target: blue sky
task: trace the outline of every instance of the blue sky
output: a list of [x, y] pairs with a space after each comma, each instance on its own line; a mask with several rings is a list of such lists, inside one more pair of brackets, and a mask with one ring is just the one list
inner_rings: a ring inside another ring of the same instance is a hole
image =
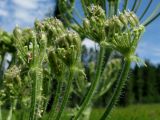
[[[55, 6], [55, 4], [54, 0], [0, 0], [0, 28], [10, 32], [11, 31], [12, 31], [15, 26], [18, 25], [22, 27], [32, 27], [35, 19], [43, 19], [46, 15], [48, 12], [53, 10]], [[153, 63], [158, 64], [156, 63], [160, 63], [160, 18], [157, 19], [157, 20], [146, 28], [146, 31], [143, 36], [136, 52], [141, 58], [148, 59]], [[153, 8], [155, 8], [159, 1], [160, 0], [154, 0], [154, 3], [153, 3], [151, 8], [148, 13], [148, 15], [152, 12]], [[144, 8], [148, 0], [143, 0], [143, 2], [141, 6], [141, 9], [139, 9], [138, 14], [142, 13], [141, 12]], [[76, 7], [78, 11], [81, 11], [81, 8], [79, 4], [77, 4]], [[79, 0], [77, 0], [77, 3], [79, 3]], [[83, 13], [81, 12], [79, 13], [83, 15]], [[129, 6], [131, 5], [130, 3]], [[144, 20], [146, 19], [145, 17]]]
[[12, 31], [16, 24], [22, 27], [28, 27], [33, 26], [34, 20], [37, 19], [43, 19], [48, 12], [53, 10], [55, 5], [55, 4], [54, 0], [0, 0], [0, 28], [5, 29], [7, 31]]

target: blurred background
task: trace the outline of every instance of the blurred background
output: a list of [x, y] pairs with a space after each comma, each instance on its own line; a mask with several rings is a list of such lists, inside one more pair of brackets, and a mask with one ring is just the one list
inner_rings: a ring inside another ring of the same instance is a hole
[[[125, 93], [124, 91], [120, 98], [119, 103], [120, 106], [132, 106], [125, 109], [119, 108], [122, 112], [124, 109], [124, 113], [129, 110], [131, 110], [129, 114], [133, 114], [134, 117], [139, 112], [135, 113], [133, 111], [137, 110], [134, 106], [136, 105], [141, 108], [144, 113], [143, 118], [144, 118], [145, 114], [147, 116], [155, 116], [156, 119], [159, 116], [160, 119], [160, 112], [154, 112], [156, 111], [160, 111], [160, 104], [159, 106], [160, 100], [160, 18], [159, 18], [156, 20], [146, 28], [146, 32], [142, 38], [137, 50], [136, 53], [138, 56], [145, 60], [147, 67], [141, 66], [140, 68], [136, 65], [134, 64], [131, 69], [130, 76], [127, 86], [124, 89]], [[57, 10], [56, 5], [57, 1], [55, 0], [0, 0], [0, 29], [3, 29], [9, 32], [13, 32], [12, 31], [16, 25], [20, 26], [21, 27], [32, 27], [34, 23], [35, 19], [43, 20], [44, 18], [54, 16], [56, 15], [55, 11]], [[107, 99], [104, 94], [96, 104], [97, 107], [102, 107], [106, 105], [106, 99]], [[81, 9], [80, 0], [77, 0], [76, 5], [76, 7], [82, 16], [83, 18], [83, 12], [82, 14]], [[93, 47], [95, 43], [91, 42], [90, 40], [86, 40], [83, 44], [85, 44], [89, 47]], [[86, 54], [84, 59], [89, 59], [87, 55], [92, 54], [94, 54], [92, 50], [83, 54]], [[155, 7], [159, 0], [155, 0], [155, 1], [152, 5], [151, 9]], [[116, 113], [112, 113], [123, 117], [117, 110]], [[147, 109], [152, 109], [152, 113], [145, 111]], [[140, 104], [148, 104], [143, 106], [139, 105]], [[143, 8], [143, 5], [145, 6], [145, 3], [143, 3], [141, 8]], [[151, 104], [151, 106], [147, 105]], [[81, 22], [80, 20], [77, 21]], [[127, 114], [124, 115], [127, 116]]]

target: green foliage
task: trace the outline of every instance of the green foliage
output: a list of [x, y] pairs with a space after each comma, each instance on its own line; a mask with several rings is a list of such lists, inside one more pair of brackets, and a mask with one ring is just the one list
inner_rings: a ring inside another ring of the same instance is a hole
[[[9, 34], [3, 31], [0, 32], [1, 58], [1, 67], [3, 64], [3, 60], [7, 51], [13, 54], [13, 59], [9, 66], [8, 70], [2, 72], [1, 79], [0, 94], [1, 92], [0, 100], [0, 104], [3, 108], [8, 103], [9, 109], [6, 119], [8, 120], [12, 120], [12, 114], [14, 114], [16, 109], [23, 109], [21, 117], [16, 119], [24, 119], [36, 120], [41, 119], [56, 120], [63, 119], [65, 109], [67, 105], [72, 92], [76, 94], [80, 97], [81, 103], [77, 103], [70, 115], [68, 115], [69, 118], [74, 120], [81, 119], [89, 119], [93, 105], [99, 98], [107, 93], [114, 86], [116, 86], [110, 98], [107, 102], [107, 106], [104, 113], [100, 119], [103, 120], [108, 118], [109, 114], [113, 109], [119, 97], [124, 86], [130, 69], [130, 65], [132, 61], [141, 62], [140, 58], [135, 56], [135, 52], [141, 36], [144, 30], [144, 26], [153, 21], [158, 14], [152, 15], [147, 22], [142, 25], [136, 14], [141, 2], [134, 3], [132, 12], [126, 11], [128, 2], [129, 1], [125, 0], [122, 12], [118, 13], [119, 1], [111, 0], [99, 2], [98, 0], [88, 1], [81, 0], [82, 6], [85, 16], [81, 25], [76, 21], [73, 15], [75, 0], [59, 0], [58, 3], [61, 19], [64, 23], [55, 18], [48, 18], [41, 21], [36, 20], [33, 28], [29, 28], [23, 29], [17, 26], [13, 31], [13, 33]], [[87, 37], [98, 43], [99, 49], [94, 61], [89, 61], [88, 67], [89, 72], [85, 74], [85, 67], [80, 60], [82, 51], [81, 48], [81, 38], [85, 38]], [[108, 1], [109, 10], [107, 13], [106, 5]], [[47, 112], [48, 106], [52, 106], [48, 114]], [[141, 18], [143, 17], [148, 8], [147, 7]], [[152, 92], [152, 90], [148, 88], [148, 92]], [[111, 54], [116, 53], [116, 56]], [[0, 119], [3, 117], [1, 114]], [[153, 12], [156, 13], [157, 10]]]
[[[118, 107], [114, 109], [110, 116], [110, 120], [134, 120], [132, 119], [141, 120], [148, 120], [153, 119], [151, 120], [156, 120], [160, 118], [159, 108], [159, 104], [151, 104], [147, 105], [143, 104], [145, 105], [141, 104], [143, 105], [131, 105], [127, 107], [123, 108], [124, 107]], [[103, 107], [102, 109], [98, 108], [99, 109], [93, 109], [93, 111], [92, 111], [90, 120], [95, 120], [99, 119], [100, 116], [103, 111]]]

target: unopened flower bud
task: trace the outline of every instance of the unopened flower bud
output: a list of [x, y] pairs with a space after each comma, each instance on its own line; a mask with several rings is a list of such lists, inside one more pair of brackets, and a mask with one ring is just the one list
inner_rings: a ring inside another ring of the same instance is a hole
[[90, 22], [86, 17], [83, 21], [83, 25], [84, 29], [88, 30], [90, 27]]
[[125, 11], [125, 15], [129, 22], [132, 27], [136, 26], [136, 22], [134, 18], [133, 18], [129, 12]]
[[16, 39], [19, 39], [19, 37], [22, 37], [22, 30], [18, 27], [17, 27], [13, 30], [13, 34]]
[[133, 18], [134, 19], [136, 24], [138, 25], [139, 24], [139, 20], [135, 13], [134, 12], [130, 12], [130, 14]]
[[120, 13], [119, 18], [122, 23], [126, 26], [128, 25], [128, 20], [125, 15], [125, 14]]
[[64, 71], [64, 65], [62, 61], [57, 57], [55, 51], [54, 50], [50, 50], [48, 56], [49, 64], [50, 62], [51, 69], [55, 75], [57, 77], [61, 76]]
[[123, 23], [121, 22], [117, 16], [113, 16], [113, 20], [117, 26], [119, 26], [121, 29], [123, 27]]

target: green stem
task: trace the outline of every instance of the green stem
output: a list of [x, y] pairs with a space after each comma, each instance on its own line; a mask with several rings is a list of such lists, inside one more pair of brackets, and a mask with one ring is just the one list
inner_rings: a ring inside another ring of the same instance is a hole
[[135, 0], [133, 5], [131, 9], [131, 11], [134, 11], [135, 8], [138, 1], [139, 0]]
[[96, 75], [95, 79], [93, 80], [90, 88], [87, 94], [84, 99], [80, 109], [78, 112], [78, 113], [74, 118], [73, 120], [77, 120], [80, 116], [84, 110], [90, 102], [92, 98], [94, 93], [97, 86], [98, 81], [99, 81], [102, 69], [103, 63], [103, 59], [105, 52], [105, 50], [102, 46], [100, 49], [100, 52], [97, 66]]
[[87, 7], [84, 0], [81, 0], [82, 7], [84, 12], [84, 14], [86, 17], [88, 12]]
[[114, 14], [117, 15], [119, 6], [119, 0], [116, 0], [115, 3]]
[[[49, 103], [51, 91], [51, 79], [49, 78], [48, 80], [43, 78], [43, 93], [46, 99], [44, 102], [43, 109], [44, 107], [44, 111], [42, 115], [42, 116], [46, 114], [48, 105]], [[43, 77], [44, 77], [44, 76], [43, 75]], [[47, 81], [49, 82], [46, 82]]]
[[30, 120], [36, 120], [37, 119], [36, 115], [37, 117], [36, 112], [37, 114], [36, 110], [36, 106], [37, 102], [36, 98], [37, 98], [36, 94], [37, 86], [37, 81], [35, 71], [31, 71], [34, 73], [31, 75], [33, 79], [31, 80], [33, 80], [32, 87], [32, 92], [31, 105], [30, 118]]
[[34, 68], [31, 70], [31, 75], [30, 73], [31, 80], [33, 80], [32, 86], [32, 90], [31, 103], [30, 116], [30, 120], [37, 120], [39, 107], [40, 105], [41, 96], [42, 86], [42, 76], [41, 69], [37, 68], [32, 67]]
[[123, 10], [124, 12], [127, 8], [128, 2], [128, 0], [124, 0]]
[[143, 24], [145, 27], [149, 25], [150, 24], [160, 16], [160, 13], [159, 13], [156, 15], [150, 20]]
[[117, 84], [115, 90], [111, 99], [108, 105], [107, 106], [107, 107], [104, 113], [100, 119], [101, 120], [105, 120], [106, 119], [113, 108], [119, 97], [121, 93], [122, 89], [123, 88], [125, 83], [127, 79], [127, 78], [130, 68], [131, 61], [130, 60], [126, 60], [123, 65], [122, 71], [120, 75], [119, 80], [118, 79]]
[[109, 1], [109, 12], [108, 10], [109, 14], [108, 12], [108, 17], [112, 17], [114, 15], [115, 11], [115, 2], [111, 1]]
[[68, 82], [67, 87], [64, 94], [64, 98], [63, 98], [61, 106], [57, 116], [56, 115], [56, 120], [59, 120], [60, 119], [66, 105], [69, 97], [72, 86], [70, 85], [72, 85], [73, 77], [73, 71], [72, 66], [69, 71], [70, 71], [69, 78]]
[[139, 19], [139, 20], [143, 20], [142, 19], [149, 9], [153, 1], [154, 0], [150, 0], [150, 1], [147, 6], [144, 10], [142, 14]]
[[53, 105], [50, 113], [48, 117], [48, 120], [54, 119], [54, 118], [58, 104], [59, 104], [59, 98], [61, 94], [62, 80], [62, 78], [59, 82], [58, 80], [58, 83], [56, 91], [56, 95], [54, 100], [54, 104]]
[[12, 117], [13, 107], [11, 106], [6, 120], [12, 120]]
[[137, 5], [134, 11], [134, 13], [138, 13], [137, 12], [142, 2], [142, 0], [139, 0]]
[[0, 108], [0, 120], [2, 120], [2, 114], [1, 105]]
[[14, 100], [11, 106], [6, 120], [12, 120], [13, 113], [15, 109], [17, 102], [17, 100]]
[[[159, 17], [160, 13], [159, 11], [160, 9], [160, 3], [159, 3], [151, 14], [142, 24], [142, 25], [146, 26], [152, 22], [158, 17]], [[157, 12], [158, 12], [158, 13], [157, 14]]]

